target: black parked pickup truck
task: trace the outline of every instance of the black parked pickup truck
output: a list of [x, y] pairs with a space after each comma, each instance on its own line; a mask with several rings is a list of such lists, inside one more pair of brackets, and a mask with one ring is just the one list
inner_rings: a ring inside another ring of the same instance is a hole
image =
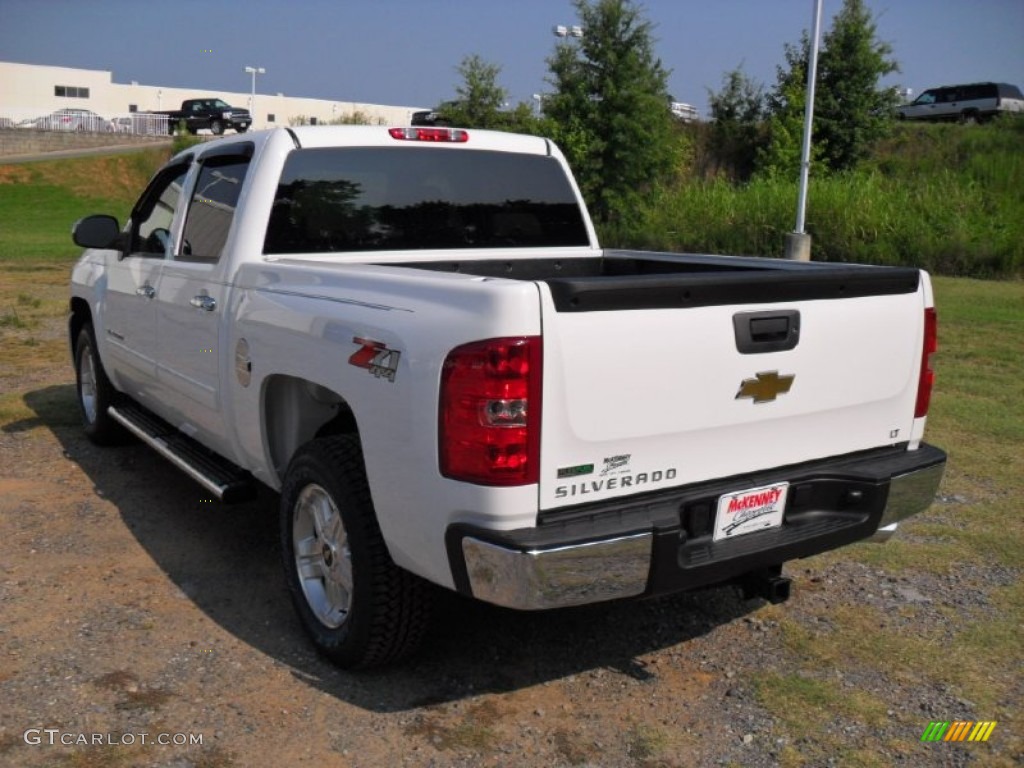
[[184, 100], [180, 111], [154, 112], [150, 114], [167, 115], [169, 119], [168, 128], [170, 135], [175, 132], [180, 122], [184, 120], [188, 133], [195, 134], [202, 129], [209, 129], [214, 135], [222, 135], [226, 129], [231, 128], [240, 133], [246, 132], [252, 123], [252, 118], [248, 110], [230, 106], [220, 98], [200, 98]]

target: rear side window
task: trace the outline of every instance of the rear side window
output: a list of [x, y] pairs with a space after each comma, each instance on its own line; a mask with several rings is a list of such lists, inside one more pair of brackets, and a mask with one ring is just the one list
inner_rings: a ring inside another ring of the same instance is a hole
[[576, 246], [589, 244], [582, 215], [571, 187], [559, 163], [554, 158], [498, 152], [404, 147], [307, 149], [293, 151], [286, 162], [274, 201], [265, 240], [265, 254], [345, 252], [396, 250]]
[[177, 260], [214, 263], [219, 260], [228, 236], [242, 187], [249, 165], [248, 157], [222, 156], [209, 158], [204, 161], [192, 194], [184, 228], [184, 237]]
[[962, 87], [961, 91], [960, 100], [976, 100], [996, 97], [996, 88], [994, 84], [974, 84]]

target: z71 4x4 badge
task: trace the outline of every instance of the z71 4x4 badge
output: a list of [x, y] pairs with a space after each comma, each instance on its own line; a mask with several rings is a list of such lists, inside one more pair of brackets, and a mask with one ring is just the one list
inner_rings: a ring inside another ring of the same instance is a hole
[[365, 369], [378, 378], [383, 378], [393, 383], [396, 376], [401, 352], [387, 348], [383, 343], [366, 339], [355, 337], [352, 342], [358, 344], [362, 347], [351, 355], [348, 361], [353, 366]]

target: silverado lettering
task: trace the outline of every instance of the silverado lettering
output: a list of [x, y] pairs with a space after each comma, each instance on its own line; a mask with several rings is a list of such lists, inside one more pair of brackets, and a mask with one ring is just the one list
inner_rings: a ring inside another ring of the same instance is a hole
[[675, 479], [677, 475], [677, 469], [668, 469], [655, 471], [650, 473], [640, 473], [634, 476], [630, 475], [609, 478], [602, 480], [595, 480], [556, 487], [555, 492], [556, 497], [561, 498], [613, 490], [621, 488], [632, 488], [651, 483], [660, 483], [664, 481]]
[[[277, 495], [283, 580], [304, 631], [323, 656], [351, 669], [391, 663], [411, 653], [425, 632], [434, 584], [496, 605], [532, 610], [666, 594], [727, 582], [777, 602], [789, 595], [783, 563], [867, 538], [885, 540], [901, 520], [930, 506], [943, 473], [945, 453], [923, 442], [932, 379], [936, 321], [929, 276], [919, 269], [602, 249], [562, 152], [546, 138], [440, 126], [302, 126], [250, 132], [251, 116], [215, 99], [183, 105], [197, 116], [188, 129], [246, 132], [195, 145], [174, 156], [153, 178], [123, 224], [110, 215], [87, 216], [73, 226], [73, 241], [86, 249], [72, 270], [68, 325], [82, 425], [90, 440], [103, 445], [131, 432], [224, 504], [252, 497], [261, 485]], [[760, 366], [769, 352], [772, 367], [806, 383], [766, 410], [736, 397], [736, 383]], [[652, 375], [639, 376], [611, 352], [627, 345], [630, 360], [657, 361]]]

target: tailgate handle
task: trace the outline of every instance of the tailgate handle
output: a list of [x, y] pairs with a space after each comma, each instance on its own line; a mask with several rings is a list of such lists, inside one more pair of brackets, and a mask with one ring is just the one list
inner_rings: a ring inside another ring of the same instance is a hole
[[769, 311], [736, 313], [733, 317], [734, 330], [737, 349], [741, 354], [756, 354], [790, 350], [796, 347], [799, 341], [800, 327], [800, 313], [796, 310]]

